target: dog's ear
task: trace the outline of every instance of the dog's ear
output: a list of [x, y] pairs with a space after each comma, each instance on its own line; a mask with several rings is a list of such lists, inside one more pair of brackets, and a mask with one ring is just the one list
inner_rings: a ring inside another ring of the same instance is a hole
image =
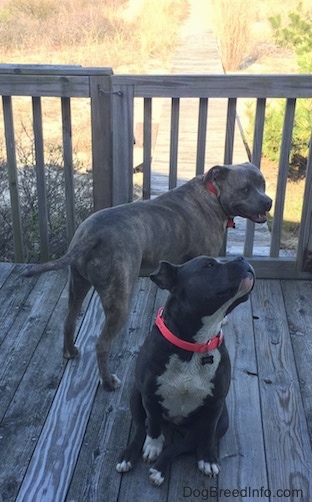
[[150, 278], [159, 288], [168, 290], [171, 292], [177, 281], [177, 276], [178, 266], [166, 261], [161, 261], [157, 269], [150, 275]]
[[222, 183], [227, 177], [229, 173], [230, 169], [228, 166], [224, 165], [217, 165], [213, 167], [204, 175], [204, 183], [212, 183], [216, 189], [217, 190], [217, 194], [219, 195], [220, 185], [222, 185]]

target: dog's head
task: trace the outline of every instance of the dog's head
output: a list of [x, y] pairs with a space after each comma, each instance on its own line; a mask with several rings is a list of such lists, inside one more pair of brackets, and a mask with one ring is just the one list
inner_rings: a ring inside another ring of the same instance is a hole
[[223, 263], [213, 258], [205, 256], [200, 256], [180, 265], [175, 265], [165, 261], [161, 261], [158, 268], [150, 277], [160, 288], [169, 290], [170, 294], [164, 309], [164, 316], [173, 318], [180, 327], [179, 332], [183, 331], [183, 327], [191, 323], [193, 334], [209, 321], [212, 327], [212, 334], [228, 313], [241, 303], [247, 300], [255, 282], [255, 273], [250, 264], [242, 257]]
[[241, 216], [257, 223], [264, 223], [267, 219], [266, 213], [271, 209], [272, 203], [272, 199], [265, 194], [265, 180], [260, 170], [253, 164], [247, 162], [242, 164], [234, 165], [215, 166], [210, 169], [204, 177], [204, 181], [207, 185], [212, 184], [221, 206], [227, 216], [230, 217]]

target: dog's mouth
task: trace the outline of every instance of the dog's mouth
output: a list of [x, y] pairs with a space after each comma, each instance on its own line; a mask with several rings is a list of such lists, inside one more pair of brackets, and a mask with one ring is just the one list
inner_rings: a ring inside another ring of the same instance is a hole
[[267, 212], [270, 210], [271, 206], [271, 202], [267, 204], [261, 204], [258, 206], [260, 210], [259, 212], [255, 212], [251, 213], [242, 205], [237, 204], [235, 207], [236, 212], [237, 210], [237, 215], [250, 220], [256, 223], [260, 223], [261, 224], [266, 222], [267, 220]]
[[246, 217], [252, 221], [256, 223], [265, 223], [267, 221], [267, 217], [266, 213], [262, 213], [264, 214], [251, 215], [247, 214]]
[[239, 296], [243, 296], [249, 293], [252, 289], [254, 285], [255, 281], [254, 275], [251, 273], [249, 273], [246, 277], [242, 279], [239, 287], [238, 292]]
[[267, 220], [267, 213], [251, 214], [240, 210], [240, 216], [244, 218], [248, 219], [256, 223], [265, 223]]

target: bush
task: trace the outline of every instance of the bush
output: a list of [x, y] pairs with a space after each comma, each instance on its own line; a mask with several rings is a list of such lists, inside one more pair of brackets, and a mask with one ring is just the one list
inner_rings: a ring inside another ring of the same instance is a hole
[[[307, 161], [312, 124], [312, 100], [301, 100], [297, 101], [289, 163], [290, 167], [289, 176], [293, 179], [299, 179], [304, 177]], [[277, 100], [274, 105], [269, 105], [266, 114], [266, 121], [264, 137], [263, 153], [268, 158], [277, 161], [279, 157], [281, 136], [283, 125], [285, 104], [283, 100]]]
[[222, 58], [222, 63], [225, 71], [233, 71], [239, 69], [243, 62], [252, 55], [255, 48], [251, 25], [251, 19], [253, 19], [254, 9], [252, 2], [245, 0], [216, 0], [214, 3], [214, 23], [216, 27], [218, 41]]
[[[289, 177], [294, 180], [305, 178], [306, 167], [312, 128], [312, 100], [301, 99], [297, 99], [289, 162]], [[268, 101], [266, 108], [265, 122], [262, 153], [265, 157], [275, 162], [279, 161], [285, 111], [285, 99], [272, 99]], [[255, 107], [250, 103], [247, 107], [247, 115], [249, 122], [247, 129], [247, 135], [250, 142], [252, 141], [253, 127], [255, 116]]]
[[297, 57], [297, 61], [298, 67], [301, 73], [312, 73], [312, 11], [304, 11], [303, 8], [302, 3], [299, 3], [296, 10], [288, 12], [288, 18], [289, 22], [284, 26], [282, 26], [282, 19], [280, 14], [269, 19], [274, 32], [276, 43], [283, 47], [293, 50]]
[[[66, 235], [65, 181], [62, 160], [58, 157], [62, 150], [57, 147], [52, 150], [49, 162], [45, 167], [48, 208], [48, 227], [51, 258], [55, 259], [66, 252], [68, 245]], [[38, 220], [38, 209], [36, 183], [36, 170], [31, 153], [24, 155], [25, 164], [18, 168], [18, 178], [25, 256], [25, 262], [34, 262], [39, 261], [40, 257]], [[6, 162], [1, 159], [0, 164], [0, 255], [2, 261], [14, 261], [13, 234], [11, 208], [8, 187], [8, 178]], [[75, 170], [74, 175], [75, 206], [76, 227], [91, 214], [93, 206], [92, 195], [92, 177], [90, 173], [80, 173]]]
[[[282, 19], [280, 14], [270, 18], [276, 42], [281, 46], [293, 50], [297, 57], [298, 66], [301, 72], [312, 73], [312, 13], [304, 12], [301, 2], [295, 11], [288, 12], [288, 22], [286, 26], [282, 26]], [[297, 100], [290, 156], [290, 168], [289, 175], [292, 179], [296, 180], [304, 177], [306, 168], [309, 145], [311, 140], [312, 124], [312, 99], [301, 99]], [[263, 145], [263, 152], [266, 157], [274, 161], [278, 161], [279, 157], [284, 117], [285, 104], [284, 100], [270, 100], [266, 109], [265, 125]], [[254, 114], [250, 108], [247, 112], [252, 123], [254, 119]]]

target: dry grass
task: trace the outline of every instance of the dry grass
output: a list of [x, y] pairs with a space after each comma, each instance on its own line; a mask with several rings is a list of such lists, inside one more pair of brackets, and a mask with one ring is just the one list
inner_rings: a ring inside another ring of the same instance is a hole
[[[265, 57], [277, 56], [279, 59], [279, 50], [275, 45], [269, 18], [280, 12], [283, 20], [287, 21], [287, 11], [295, 9], [300, 0], [212, 0], [213, 21], [225, 71], [233, 71], [247, 67]], [[305, 9], [311, 9], [311, 0], [301, 0]], [[274, 67], [272, 73], [278, 72], [278, 68]], [[283, 59], [280, 63], [283, 65], [285, 57], [283, 53]]]
[[0, 19], [1, 57], [3, 63], [60, 64], [80, 64], [86, 66], [109, 66], [115, 69], [125, 65], [130, 67], [131, 71], [145, 72], [151, 58], [159, 59], [162, 65], [168, 65], [175, 45], [177, 30], [187, 11], [187, 0], [144, 0], [141, 11], [136, 16], [129, 18], [125, 14], [125, 0], [63, 0], [59, 2], [52, 0], [0, 0]]

